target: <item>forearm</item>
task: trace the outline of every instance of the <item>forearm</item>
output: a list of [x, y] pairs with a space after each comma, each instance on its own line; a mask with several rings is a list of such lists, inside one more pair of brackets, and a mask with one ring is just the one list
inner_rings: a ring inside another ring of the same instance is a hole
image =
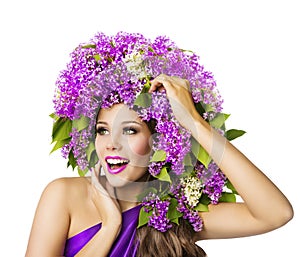
[[[282, 193], [257, 167], [244, 155], [227, 140], [222, 136], [210, 127], [208, 123], [201, 119], [197, 119], [195, 129], [193, 135], [203, 148], [207, 151], [223, 172], [227, 176], [234, 186], [244, 201], [249, 211], [253, 217], [264, 222], [277, 223], [284, 223], [284, 220], [288, 220], [291, 215], [292, 217], [292, 209], [290, 203]], [[272, 213], [277, 213], [274, 215], [269, 215]]]
[[101, 228], [97, 233], [81, 250], [76, 256], [79, 257], [96, 257], [94, 256], [101, 257], [106, 257], [108, 254], [113, 244], [119, 233], [121, 225], [117, 224], [109, 224], [105, 225], [103, 224]]

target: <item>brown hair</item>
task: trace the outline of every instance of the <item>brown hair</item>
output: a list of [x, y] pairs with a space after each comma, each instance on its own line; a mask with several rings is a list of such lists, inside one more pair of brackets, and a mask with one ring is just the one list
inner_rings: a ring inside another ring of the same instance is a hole
[[160, 232], [153, 228], [152, 227], [144, 226], [138, 229], [136, 233], [136, 241], [138, 245], [138, 248], [136, 257], [158, 257], [156, 256], [165, 257], [205, 257], [206, 255], [203, 249], [196, 245], [193, 239], [194, 232], [190, 224], [181, 218], [179, 221], [179, 225], [173, 224], [172, 228], [165, 232]]

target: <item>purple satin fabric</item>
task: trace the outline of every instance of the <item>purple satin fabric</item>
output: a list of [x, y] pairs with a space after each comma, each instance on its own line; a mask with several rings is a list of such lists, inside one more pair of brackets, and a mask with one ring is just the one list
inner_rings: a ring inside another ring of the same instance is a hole
[[[132, 208], [122, 213], [122, 225], [121, 230], [108, 255], [110, 257], [132, 257], [136, 256], [137, 246], [134, 242], [139, 213], [141, 206], [139, 205]], [[64, 253], [64, 257], [72, 257], [76, 255], [92, 238], [101, 228], [101, 222], [73, 236], [66, 241]]]

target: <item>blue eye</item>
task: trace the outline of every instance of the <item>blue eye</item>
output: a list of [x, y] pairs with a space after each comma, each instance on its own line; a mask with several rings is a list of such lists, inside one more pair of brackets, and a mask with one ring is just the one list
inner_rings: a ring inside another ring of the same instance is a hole
[[109, 133], [109, 132], [106, 128], [102, 127], [99, 127], [96, 129], [97, 133], [97, 134], [102, 135], [108, 135]]
[[123, 134], [128, 135], [132, 135], [137, 133], [137, 130], [131, 127], [127, 127], [123, 129]]

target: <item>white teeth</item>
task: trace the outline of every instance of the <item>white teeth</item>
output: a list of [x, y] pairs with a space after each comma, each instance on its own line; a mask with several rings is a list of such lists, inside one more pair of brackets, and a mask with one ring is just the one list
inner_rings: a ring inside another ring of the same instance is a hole
[[110, 164], [122, 164], [130, 162], [128, 160], [120, 159], [107, 159], [107, 163]]

